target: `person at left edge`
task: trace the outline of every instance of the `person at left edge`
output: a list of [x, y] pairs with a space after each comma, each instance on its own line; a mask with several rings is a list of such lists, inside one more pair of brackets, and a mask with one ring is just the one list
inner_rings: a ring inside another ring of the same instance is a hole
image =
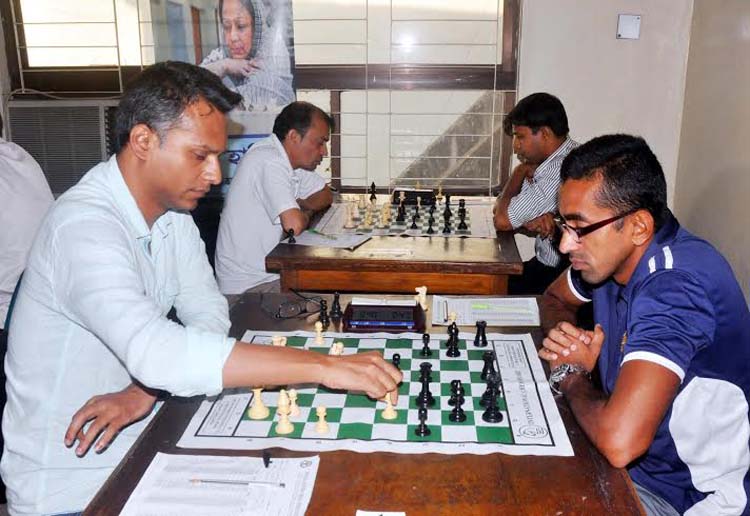
[[[230, 326], [226, 300], [219, 292], [197, 229], [189, 213], [210, 188], [221, 181], [219, 155], [226, 147], [226, 113], [240, 101], [239, 95], [228, 90], [212, 72], [187, 63], [163, 62], [147, 68], [127, 86], [116, 114], [116, 156], [95, 167], [56, 201], [42, 224], [30, 252], [11, 322], [6, 362], [8, 401], [1, 425], [6, 439], [0, 470], [7, 487], [10, 514], [60, 514], [82, 510], [142, 432], [147, 421], [131, 423], [152, 413], [157, 389], [181, 396], [218, 394], [223, 388], [319, 382], [331, 388], [360, 390], [377, 399], [396, 389], [401, 373], [377, 352], [337, 357], [297, 349], [250, 344], [226, 337]], [[173, 306], [184, 327], [165, 317]], [[86, 453], [93, 442], [97, 453]]]

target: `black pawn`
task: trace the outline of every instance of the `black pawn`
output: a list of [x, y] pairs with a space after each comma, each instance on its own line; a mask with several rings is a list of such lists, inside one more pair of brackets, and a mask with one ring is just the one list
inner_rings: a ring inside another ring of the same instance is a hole
[[414, 230], [418, 229], [417, 222], [417, 217], [415, 214], [412, 219], [412, 223], [410, 227], [410, 228]]
[[334, 295], [332, 306], [330, 313], [330, 317], [334, 319], [339, 319], [344, 315], [341, 309], [340, 300], [340, 295], [337, 291]]
[[486, 335], [486, 328], [487, 324], [486, 321], [477, 321], [476, 323], [477, 331], [474, 340], [474, 346], [479, 347], [487, 347], [488, 343]]
[[422, 336], [423, 347], [420, 353], [422, 357], [432, 356], [432, 351], [429, 346], [430, 340], [430, 335], [426, 333]]
[[447, 234], [451, 233], [450, 223], [449, 220], [446, 219], [444, 223], [444, 227], [443, 228], [442, 233]]
[[405, 209], [403, 203], [399, 205], [397, 212], [396, 222], [404, 223], [405, 219]]
[[480, 376], [481, 380], [489, 380], [490, 376], [495, 374], [496, 372], [494, 365], [495, 359], [495, 355], [494, 351], [485, 351], [482, 357], [484, 364], [482, 372]]
[[450, 382], [450, 388], [451, 396], [448, 402], [448, 404], [452, 406], [456, 404], [457, 398], [457, 387], [461, 380], [455, 379]]
[[286, 235], [288, 238], [288, 243], [292, 244], [297, 242], [294, 236], [294, 231], [293, 229], [289, 229], [287, 230], [286, 231]]
[[435, 232], [434, 228], [433, 227], [434, 220], [433, 217], [430, 217], [428, 221], [428, 225], [427, 234], [434, 234]]
[[320, 300], [320, 312], [319, 319], [323, 326], [326, 327], [330, 324], [330, 319], [328, 314], [327, 305], [327, 300]]
[[374, 182], [373, 181], [370, 187], [370, 200], [373, 201], [377, 199], [376, 194], [376, 186]]
[[463, 209], [465, 210], [466, 203], [465, 199], [460, 199], [459, 202], [459, 209]]
[[434, 203], [432, 204], [431, 204], [429, 209], [429, 213], [431, 216], [434, 215], [435, 211], [436, 211], [436, 207]]
[[420, 407], [418, 411], [418, 415], [419, 423], [415, 430], [415, 435], [422, 437], [429, 436], [431, 433], [430, 429], [426, 425], [427, 415], [427, 411], [426, 407]]
[[418, 220], [422, 219], [421, 218], [419, 211], [419, 206], [415, 206], [414, 211], [414, 218]]
[[449, 420], [453, 422], [462, 422], [466, 421], [467, 417], [462, 407], [465, 400], [464, 395], [464, 389], [462, 385], [459, 380], [456, 390], [456, 401], [453, 409], [449, 415]]
[[487, 386], [485, 391], [482, 395], [479, 404], [480, 406], [484, 407], [488, 407], [493, 394], [498, 388], [497, 383], [497, 378], [495, 373], [492, 374], [487, 377]]
[[395, 353], [392, 358], [392, 363], [397, 369], [401, 369], [400, 368], [401, 357], [399, 353]]

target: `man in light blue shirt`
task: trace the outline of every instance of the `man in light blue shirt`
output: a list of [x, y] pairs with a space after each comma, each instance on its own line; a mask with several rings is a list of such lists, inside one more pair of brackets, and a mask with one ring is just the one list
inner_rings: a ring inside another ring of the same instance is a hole
[[[295, 349], [253, 345], [228, 338], [229, 323], [226, 299], [219, 293], [197, 229], [188, 213], [212, 185], [222, 181], [218, 158], [227, 143], [225, 114], [241, 100], [210, 72], [187, 63], [167, 62], [149, 67], [131, 84], [120, 102], [116, 124], [116, 156], [90, 170], [79, 183], [59, 198], [41, 226], [30, 255], [11, 324], [6, 361], [8, 400], [2, 423], [6, 440], [0, 471], [8, 488], [9, 508], [13, 514], [55, 514], [82, 510], [142, 431], [152, 413], [157, 389], [183, 396], [216, 394], [228, 387], [298, 383], [322, 383], [331, 388], [360, 390], [378, 398], [395, 389], [402, 374], [376, 353], [334, 358]], [[168, 320], [166, 315], [173, 306], [184, 327]], [[86, 453], [93, 443], [96, 453]]]

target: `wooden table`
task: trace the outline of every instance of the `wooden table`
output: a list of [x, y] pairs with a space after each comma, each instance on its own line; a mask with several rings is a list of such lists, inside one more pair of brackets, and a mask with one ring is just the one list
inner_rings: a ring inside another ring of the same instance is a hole
[[[307, 515], [353, 516], [357, 509], [405, 511], [408, 516], [427, 515], [496, 515], [644, 514], [627, 472], [610, 466], [583, 434], [564, 401], [557, 400], [575, 453], [575, 457], [550, 457], [494, 455], [465, 455], [362, 453], [339, 451], [322, 453], [316, 482]], [[175, 446], [200, 402], [199, 398], [168, 400], [86, 509], [85, 515], [103, 515], [118, 514], [157, 452], [199, 455], [260, 456], [258, 451], [186, 450]], [[240, 336], [247, 328], [286, 331], [312, 328], [312, 323], [301, 320], [277, 321], [259, 309], [260, 294], [249, 294], [233, 308], [231, 336]], [[272, 457], [299, 457], [311, 454], [274, 448], [271, 452]], [[539, 329], [513, 328], [515, 332], [531, 330], [537, 342], [541, 335]], [[340, 331], [338, 324], [332, 324], [330, 331]], [[265, 304], [273, 295], [263, 294]]]
[[415, 286], [426, 285], [429, 293], [454, 294], [500, 295], [507, 293], [508, 274], [521, 274], [523, 265], [512, 233], [499, 231], [497, 239], [446, 237], [376, 236], [353, 251], [320, 247], [279, 244], [266, 258], [267, 271], [280, 273], [282, 290], [315, 291], [414, 293]]

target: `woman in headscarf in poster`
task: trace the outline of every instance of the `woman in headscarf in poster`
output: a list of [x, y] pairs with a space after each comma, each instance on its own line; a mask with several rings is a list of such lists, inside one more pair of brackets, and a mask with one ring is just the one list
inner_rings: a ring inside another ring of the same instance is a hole
[[223, 35], [222, 46], [212, 51], [202, 62], [201, 66], [210, 70], [222, 78], [225, 85], [243, 96], [244, 110], [261, 110], [278, 106], [284, 106], [296, 99], [292, 84], [291, 61], [287, 42], [291, 39], [284, 34], [291, 23], [284, 14], [292, 12], [289, 5], [290, 0], [266, 0], [265, 4], [270, 4], [274, 9], [274, 23], [268, 23], [263, 0], [219, 0], [219, 13]]

